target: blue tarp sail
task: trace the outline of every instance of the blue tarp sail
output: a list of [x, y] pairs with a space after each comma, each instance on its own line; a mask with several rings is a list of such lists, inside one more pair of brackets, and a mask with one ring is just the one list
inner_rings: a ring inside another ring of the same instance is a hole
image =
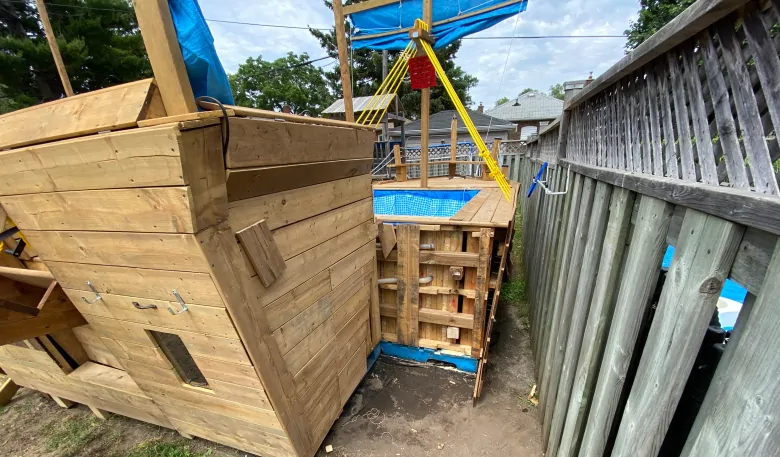
[[224, 104], [235, 104], [226, 74], [217, 55], [214, 45], [214, 41], [204, 17], [196, 0], [169, 0], [169, 6], [187, 72], [195, 97], [208, 96], [215, 98]]
[[[452, 0], [452, 1], [433, 1], [433, 20], [434, 26], [432, 32], [436, 39], [434, 48], [438, 49], [466, 36], [486, 29], [527, 9], [527, 0]], [[423, 0], [402, 0], [398, 2], [351, 14], [349, 17], [354, 27], [353, 31], [352, 44], [354, 49], [403, 50], [409, 42], [408, 29], [413, 27], [415, 19], [422, 18]], [[399, 32], [384, 36], [360, 39], [364, 36], [387, 33], [395, 30]], [[449, 21], [442, 24], [435, 24], [442, 21]]]

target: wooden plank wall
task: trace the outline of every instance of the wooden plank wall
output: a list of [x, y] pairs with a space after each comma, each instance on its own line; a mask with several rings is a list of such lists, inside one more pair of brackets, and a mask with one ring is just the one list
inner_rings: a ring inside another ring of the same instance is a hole
[[[749, 293], [681, 455], [686, 456], [771, 455], [780, 426], [777, 422], [760, 419], [780, 414], [780, 403], [769, 400], [772, 381], [759, 381], [780, 368], [778, 358], [765, 355], [775, 338], [771, 330], [780, 320], [767, 306], [776, 281], [780, 230], [776, 164], [780, 151], [772, 133], [780, 122], [773, 72], [780, 68], [778, 37], [772, 32], [780, 20], [777, 2], [719, 1], [696, 3], [651, 40], [656, 49], [644, 45], [592, 83], [596, 85], [567, 103], [561, 132], [548, 135], [529, 145], [529, 156], [523, 159], [521, 185], [525, 194], [542, 162], [540, 146], [552, 144], [559, 154], [547, 177], [548, 188], [567, 191], [565, 195], [549, 195], [539, 188], [521, 203], [528, 293], [532, 306], [532, 345], [535, 357], [545, 455], [593, 457], [656, 456], [662, 446], [726, 277], [741, 283]], [[661, 261], [668, 245], [676, 248], [665, 282], [658, 289]]]
[[[231, 143], [224, 160], [220, 127], [197, 121], [78, 138], [5, 152], [0, 158], [7, 165], [0, 176], [0, 204], [17, 223], [90, 325], [75, 332], [91, 359], [129, 377], [154, 406], [163, 423], [187, 435], [198, 436], [261, 455], [312, 456], [366, 370], [366, 356], [379, 340], [378, 328], [372, 333], [369, 318], [374, 276], [376, 226], [374, 222], [369, 170], [373, 132], [342, 128], [231, 118]], [[240, 230], [264, 219], [287, 268], [265, 287], [233, 235]], [[205, 379], [207, 386], [186, 385], [149, 331], [178, 334]], [[90, 405], [89, 390], [64, 385], [28, 367], [21, 356], [2, 360], [34, 388]], [[184, 313], [174, 293], [174, 289], [188, 307]], [[88, 280], [100, 295], [99, 301], [88, 285]], [[123, 413], [113, 404], [105, 409]], [[372, 301], [378, 317], [378, 300]]]
[[[504, 241], [510, 231], [506, 228], [463, 227], [451, 225], [399, 224], [396, 228], [397, 246], [385, 257], [381, 248], [376, 251], [380, 279], [398, 279], [397, 284], [379, 284], [379, 294], [382, 338], [391, 342], [433, 349], [444, 349], [477, 358], [481, 357], [484, 342], [489, 291], [501, 286], [498, 277], [500, 260], [506, 251]], [[462, 279], [453, 278], [452, 266], [462, 268]], [[414, 284], [420, 278], [431, 278], [431, 282]]]

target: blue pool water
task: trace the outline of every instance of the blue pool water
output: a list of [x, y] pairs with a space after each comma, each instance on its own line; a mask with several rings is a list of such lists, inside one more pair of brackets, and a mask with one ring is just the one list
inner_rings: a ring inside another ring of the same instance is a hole
[[480, 190], [397, 190], [374, 190], [374, 214], [381, 215], [419, 216], [438, 217], [452, 217], [470, 200], [477, 194]]

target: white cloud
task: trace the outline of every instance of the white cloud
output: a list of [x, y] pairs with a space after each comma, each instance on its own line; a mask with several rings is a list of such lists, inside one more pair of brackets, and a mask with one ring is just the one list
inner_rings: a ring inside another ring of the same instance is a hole
[[[526, 87], [547, 91], [551, 85], [569, 80], [584, 79], [591, 70], [596, 77], [622, 57], [625, 40], [621, 38], [581, 38], [577, 39], [515, 39], [510, 48], [510, 40], [464, 40], [456, 61], [465, 71], [479, 78], [480, 83], [470, 92], [475, 105], [482, 101], [488, 108], [501, 96], [513, 97]], [[530, 0], [527, 11], [519, 15], [515, 36], [562, 35], [620, 35], [627, 27], [639, 8], [638, 0]], [[312, 59], [327, 55], [307, 30], [273, 28], [209, 22], [217, 50], [227, 72], [234, 72], [247, 58], [262, 55], [264, 59], [276, 59], [291, 51], [297, 53], [307, 52]], [[206, 19], [215, 19], [295, 26], [331, 27], [334, 16], [321, 0], [273, 1], [199, 0]], [[472, 37], [511, 36], [516, 18], [510, 18], [492, 28], [474, 35]], [[503, 83], [499, 86], [505, 61], [507, 62]]]

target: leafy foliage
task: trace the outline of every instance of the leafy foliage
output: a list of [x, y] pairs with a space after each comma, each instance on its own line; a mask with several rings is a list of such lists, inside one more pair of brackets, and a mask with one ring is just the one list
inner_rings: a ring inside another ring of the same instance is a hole
[[535, 89], [531, 88], [525, 88], [520, 92], [518, 96], [519, 96], [523, 95], [527, 93], [536, 91]]
[[509, 101], [509, 98], [507, 97], [502, 97], [495, 101], [495, 106], [498, 106]]
[[307, 111], [311, 115], [319, 115], [335, 98], [329, 91], [323, 70], [308, 63], [310, 56], [305, 53], [298, 55], [289, 51], [287, 56], [271, 61], [264, 61], [261, 56], [247, 59], [245, 63], [240, 65], [236, 73], [228, 76], [236, 103], [242, 106], [280, 111], [285, 105], [289, 105], [293, 113], [301, 114]]
[[[152, 75], [151, 69], [132, 7], [127, 0], [59, 0], [54, 4], [50, 4], [49, 13], [54, 31], [71, 84], [76, 93], [84, 92], [141, 79]], [[31, 3], [0, 0], [0, 113], [64, 97], [64, 91], [42, 27], [38, 21], [38, 12]]]
[[565, 92], [563, 84], [559, 83], [551, 86], [550, 89], [549, 95], [558, 99], [563, 100], [564, 98]]
[[640, 0], [640, 9], [638, 13], [638, 20], [630, 22], [629, 28], [624, 33], [629, 37], [624, 49], [628, 51], [635, 49], [638, 45], [645, 41], [688, 7], [696, 0]]
[[[353, 96], [369, 96], [375, 94], [382, 81], [382, 57], [381, 52], [364, 49], [356, 50], [351, 53], [352, 64]], [[460, 99], [466, 107], [473, 103], [468, 91], [478, 83], [478, 78], [468, 74], [460, 67], [454, 63], [454, 59], [461, 45], [460, 40], [435, 51], [437, 57]], [[412, 91], [408, 79], [401, 83], [398, 92], [399, 97], [408, 117], [415, 118], [420, 115], [421, 95], [420, 91]], [[445, 91], [443, 84], [439, 83], [431, 89], [431, 99], [430, 110], [431, 114], [441, 111], [456, 108]], [[320, 44], [332, 58], [338, 58], [338, 53], [334, 28], [328, 32], [310, 29], [311, 34], [319, 40]], [[341, 79], [339, 67], [335, 67], [325, 74], [330, 88], [338, 97], [342, 97]], [[388, 60], [388, 72], [401, 52], [390, 50]], [[332, 8], [332, 3], [327, 0], [323, 0], [327, 7]], [[346, 23], [346, 34], [350, 35], [350, 24]]]

